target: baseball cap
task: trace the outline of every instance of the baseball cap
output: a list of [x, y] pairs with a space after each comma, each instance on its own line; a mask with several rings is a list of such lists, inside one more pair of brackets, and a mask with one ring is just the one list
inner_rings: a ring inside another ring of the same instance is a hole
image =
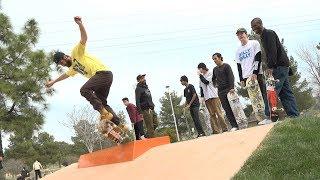
[[139, 74], [136, 79], [137, 79], [138, 82], [142, 77], [146, 76], [146, 74]]
[[237, 34], [241, 32], [243, 32], [247, 34], [247, 32], [245, 28], [240, 28], [236, 31], [236, 35]]

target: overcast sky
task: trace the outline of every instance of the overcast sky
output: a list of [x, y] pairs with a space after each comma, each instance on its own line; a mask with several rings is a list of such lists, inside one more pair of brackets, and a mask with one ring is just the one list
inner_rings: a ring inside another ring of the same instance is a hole
[[[231, 65], [236, 76], [237, 72], [234, 58], [239, 42], [235, 34], [236, 28], [243, 27], [250, 31], [250, 21], [255, 17], [262, 17], [265, 27], [275, 30], [281, 38], [284, 38], [290, 54], [294, 56], [299, 45], [320, 42], [320, 24], [319, 1], [309, 0], [300, 1], [296, 0], [276, 0], [262, 1], [252, 0], [240, 1], [228, 0], [224, 1], [208, 0], [163, 0], [159, 1], [149, 0], [114, 0], [110, 1], [90, 0], [57, 0], [53, 1], [35, 0], [22, 1], [18, 0], [2, 0], [2, 9], [10, 18], [15, 29], [18, 33], [28, 18], [34, 18], [38, 21], [41, 32], [40, 41], [35, 48], [42, 49], [48, 52], [58, 49], [68, 53], [79, 40], [80, 36], [77, 25], [73, 22], [73, 17], [78, 15], [82, 17], [88, 34], [87, 51], [102, 60], [106, 65], [110, 67], [114, 75], [114, 81], [109, 96], [108, 101], [115, 111], [125, 110], [120, 99], [126, 96], [134, 103], [134, 90], [136, 83], [136, 76], [140, 73], [145, 73], [157, 110], [161, 109], [159, 99], [164, 94], [166, 85], [170, 85], [171, 89], [182, 95], [183, 89], [179, 81], [180, 75], [188, 75], [190, 83], [198, 86], [198, 78], [196, 72], [196, 66], [201, 62], [205, 62], [211, 69], [215, 66], [211, 59], [212, 53], [219, 52], [224, 56], [225, 62]], [[48, 99], [50, 108], [46, 115], [43, 130], [53, 135], [58, 140], [70, 142], [73, 132], [61, 125], [58, 121], [67, 121], [66, 113], [71, 112], [74, 105], [87, 105], [88, 103], [79, 93], [80, 87], [85, 83], [86, 79], [78, 75], [54, 86], [58, 92]], [[303, 63], [299, 63], [300, 72], [305, 70]]]

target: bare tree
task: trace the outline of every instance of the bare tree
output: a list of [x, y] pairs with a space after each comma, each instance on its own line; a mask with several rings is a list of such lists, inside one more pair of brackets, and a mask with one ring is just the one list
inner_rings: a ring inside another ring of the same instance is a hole
[[318, 94], [320, 93], [320, 53], [319, 51], [320, 47], [319, 45], [315, 47], [314, 46], [310, 47], [306, 46], [300, 46], [300, 48], [298, 50], [297, 54], [301, 60], [302, 60], [306, 63], [308, 67], [308, 71], [306, 71], [311, 77], [313, 81], [312, 82], [315, 86], [315, 88], [314, 89], [318, 92], [314, 92]]
[[20, 173], [22, 169], [22, 167], [27, 167], [25, 163], [21, 160], [13, 159], [9, 159], [4, 161], [4, 170], [5, 172], [10, 174], [12, 175], [16, 175]]
[[60, 123], [69, 128], [75, 131], [76, 136], [84, 143], [88, 151], [88, 152], [92, 153], [97, 144], [101, 144], [101, 139], [100, 134], [98, 131], [98, 115], [95, 111], [94, 112], [90, 106], [83, 106], [81, 107], [74, 107], [72, 112], [71, 113], [67, 113], [68, 118], [69, 118], [67, 122], [60, 122]]

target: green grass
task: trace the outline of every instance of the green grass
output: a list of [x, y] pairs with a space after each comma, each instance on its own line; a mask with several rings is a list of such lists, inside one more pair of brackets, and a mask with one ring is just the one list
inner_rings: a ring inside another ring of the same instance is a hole
[[286, 120], [280, 123], [276, 124], [269, 134], [259, 147], [247, 161], [241, 169], [233, 178], [234, 180], [243, 179], [276, 179], [274, 180], [283, 179], [303, 179], [301, 180], [310, 179], [320, 179], [320, 117], [302, 117], [300, 118]]

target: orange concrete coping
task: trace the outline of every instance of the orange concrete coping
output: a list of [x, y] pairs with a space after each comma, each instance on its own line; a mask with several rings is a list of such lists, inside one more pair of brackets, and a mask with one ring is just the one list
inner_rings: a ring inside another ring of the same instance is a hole
[[170, 143], [170, 139], [169, 136], [163, 136], [165, 137], [160, 137], [141, 140], [131, 142], [117, 146], [116, 146], [106, 149], [101, 150], [86, 154], [80, 156], [78, 163], [78, 168], [83, 168], [95, 166], [111, 164], [129, 161], [131, 161], [135, 159], [150, 149], [154, 147]]

